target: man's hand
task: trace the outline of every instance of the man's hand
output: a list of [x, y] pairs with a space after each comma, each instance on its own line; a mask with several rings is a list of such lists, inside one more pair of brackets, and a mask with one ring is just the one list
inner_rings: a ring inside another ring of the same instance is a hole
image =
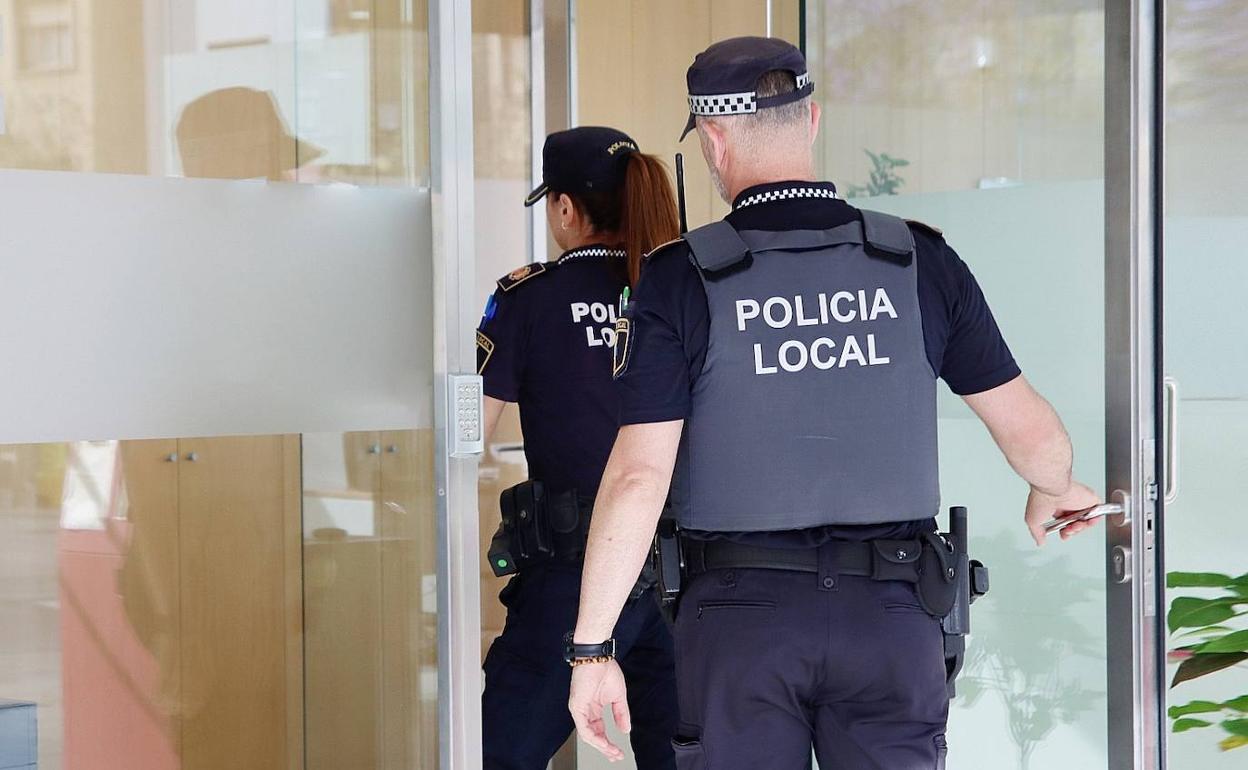
[[[1068, 490], [1060, 496], [1049, 495], [1033, 488], [1028, 498], [1024, 521], [1037, 545], [1042, 547], [1047, 533], [1042, 525], [1051, 518], [1063, 518], [1089, 509], [1102, 503], [1102, 499], [1092, 489], [1078, 482], [1072, 482]], [[1077, 521], [1063, 527], [1060, 531], [1061, 538], [1065, 540], [1095, 525], [1096, 519], [1088, 521]]]
[[612, 762], [621, 761], [624, 757], [622, 750], [611, 742], [607, 735], [603, 715], [605, 707], [609, 705], [616, 725], [624, 733], [631, 732], [631, 721], [626, 696], [626, 685], [621, 669], [613, 659], [605, 663], [588, 663], [573, 668], [569, 702], [569, 708], [581, 740], [596, 749]]

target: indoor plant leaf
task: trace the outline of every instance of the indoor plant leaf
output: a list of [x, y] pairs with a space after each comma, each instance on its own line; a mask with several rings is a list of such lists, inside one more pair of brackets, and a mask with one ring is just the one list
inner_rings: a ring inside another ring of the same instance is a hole
[[1198, 654], [1211, 653], [1225, 653], [1248, 652], [1248, 630], [1239, 630], [1209, 641], [1203, 644], [1195, 650]]
[[1224, 704], [1203, 700], [1197, 700], [1181, 706], [1171, 706], [1168, 711], [1168, 715], [1174, 720], [1185, 715], [1216, 712], [1222, 710]]
[[1180, 733], [1191, 729], [1207, 727], [1212, 725], [1213, 723], [1203, 720], [1192, 718], [1183, 718], [1175, 721], [1172, 728], [1173, 733]]
[[1238, 652], [1240, 653], [1205, 653], [1197, 654], [1183, 661], [1179, 666], [1171, 683], [1171, 688], [1181, 683], [1230, 667], [1248, 659], [1248, 653]]
[[1167, 587], [1171, 588], [1188, 587], [1225, 587], [1231, 585], [1235, 581], [1231, 576], [1219, 573], [1203, 572], [1169, 572], [1167, 576]]
[[1200, 627], [1220, 623], [1233, 617], [1237, 614], [1233, 605], [1239, 599], [1231, 598], [1206, 599], [1191, 597], [1178, 597], [1173, 601], [1167, 617], [1168, 626], [1172, 633], [1180, 628]]
[[1233, 735], [1241, 736], [1248, 738], [1248, 719], [1235, 719], [1231, 720], [1226, 720], [1221, 723], [1222, 727]]
[[1182, 638], [1194, 636], [1205, 636], [1230, 632], [1235, 630], [1228, 626], [1218, 625], [1214, 625], [1193, 629], [1185, 631], [1177, 636], [1177, 638]]
[[1232, 735], [1219, 742], [1220, 750], [1227, 751], [1248, 745], [1248, 737], [1236, 735]]
[[1248, 713], [1248, 695], [1244, 695], [1233, 699], [1229, 700], [1222, 704], [1226, 708], [1241, 712]]

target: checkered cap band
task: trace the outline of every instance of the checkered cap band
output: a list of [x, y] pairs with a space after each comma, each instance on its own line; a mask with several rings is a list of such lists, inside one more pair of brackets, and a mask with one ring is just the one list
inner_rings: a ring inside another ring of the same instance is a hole
[[600, 256], [622, 258], [626, 257], [628, 253], [624, 250], [610, 249], [599, 247], [589, 247], [591, 248], [577, 249], [568, 252], [559, 258], [558, 263], [562, 263], [579, 258], [585, 257]]
[[756, 95], [753, 91], [744, 93], [709, 95], [688, 95], [690, 111], [693, 115], [709, 116], [744, 114], [757, 112]]
[[812, 198], [835, 199], [839, 197], [834, 190], [826, 188], [802, 187], [795, 187], [764, 192], [749, 196], [736, 205], [736, 210], [761, 203], [792, 199]]
[[[708, 116], [743, 114], [750, 114], [758, 111], [758, 97], [756, 92], [741, 92], [741, 93], [706, 95], [689, 95], [688, 100], [691, 113], [695, 115]], [[796, 90], [800, 91], [808, 86], [811, 82], [809, 72], [804, 72], [796, 76]]]

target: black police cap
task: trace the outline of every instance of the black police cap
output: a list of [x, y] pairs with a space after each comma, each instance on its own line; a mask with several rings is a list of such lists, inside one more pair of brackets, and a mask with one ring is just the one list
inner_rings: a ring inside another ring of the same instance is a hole
[[[713, 44], [697, 56], [687, 72], [688, 97], [690, 112], [681, 140], [694, 128], [697, 115], [710, 117], [753, 113], [760, 109], [782, 105], [810, 96], [814, 87], [808, 73], [806, 61], [800, 50], [786, 41], [776, 38], [746, 36], [728, 39]], [[793, 73], [796, 83], [796, 91], [760, 98], [755, 91], [758, 78], [774, 69]]]
[[591, 126], [575, 128], [550, 134], [546, 139], [543, 149], [543, 181], [525, 199], [525, 207], [533, 206], [551, 190], [575, 194], [614, 189], [622, 185], [627, 167], [627, 155], [640, 150], [635, 141], [622, 132], [612, 128]]

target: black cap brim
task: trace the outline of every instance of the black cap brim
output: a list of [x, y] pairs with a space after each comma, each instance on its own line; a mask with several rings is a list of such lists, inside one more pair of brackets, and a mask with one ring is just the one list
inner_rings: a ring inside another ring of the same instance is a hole
[[686, 124], [679, 141], [683, 141], [689, 133], [695, 129], [696, 125], [696, 116], [692, 113], [690, 113]]
[[531, 207], [537, 203], [549, 193], [549, 187], [544, 181], [528, 195], [524, 202], [524, 207]]

